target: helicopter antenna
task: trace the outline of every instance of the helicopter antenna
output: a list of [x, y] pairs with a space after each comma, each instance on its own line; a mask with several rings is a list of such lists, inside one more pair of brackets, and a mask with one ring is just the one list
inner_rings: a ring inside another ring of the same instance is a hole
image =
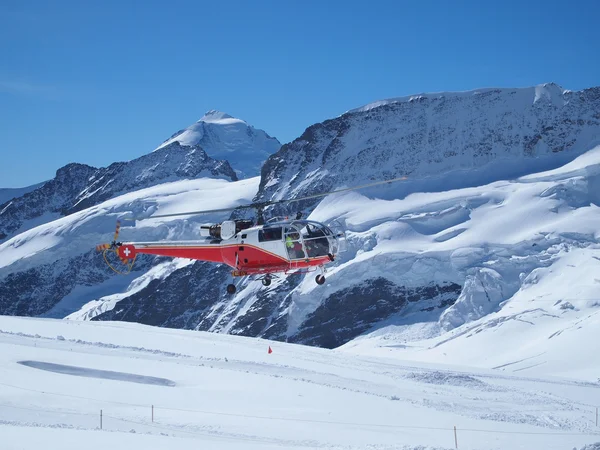
[[257, 225], [263, 225], [264, 223], [263, 207], [258, 207], [257, 210]]

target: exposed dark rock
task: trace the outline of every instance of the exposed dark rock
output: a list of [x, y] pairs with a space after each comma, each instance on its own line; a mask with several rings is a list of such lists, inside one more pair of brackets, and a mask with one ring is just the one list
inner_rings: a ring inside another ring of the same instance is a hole
[[[69, 294], [78, 286], [95, 286], [107, 280], [113, 275], [106, 267], [103, 261], [94, 250], [88, 252], [69, 259], [64, 259], [11, 274], [0, 280], [0, 315], [35, 316], [42, 315], [51, 309], [62, 299]], [[136, 269], [141, 274], [150, 267], [150, 261], [140, 256]]]
[[96, 317], [92, 320], [117, 320], [142, 323], [166, 327], [189, 329], [197, 328], [204, 317], [212, 312], [210, 308], [226, 295], [225, 286], [229, 278], [229, 271], [222, 267], [215, 268], [214, 264], [203, 262], [197, 262], [174, 272], [165, 279], [152, 280], [147, 287], [119, 302], [114, 309]]
[[444, 307], [454, 303], [461, 290], [461, 286], [453, 283], [448, 283], [441, 286], [435, 285], [429, 285], [416, 288], [409, 288], [398, 286], [384, 278], [376, 278], [362, 281], [355, 286], [337, 292], [324, 300], [321, 304], [303, 323], [298, 333], [292, 336], [288, 341], [329, 348], [334, 348], [344, 344], [393, 314], [398, 313], [410, 302], [429, 301], [433, 300], [440, 307]]

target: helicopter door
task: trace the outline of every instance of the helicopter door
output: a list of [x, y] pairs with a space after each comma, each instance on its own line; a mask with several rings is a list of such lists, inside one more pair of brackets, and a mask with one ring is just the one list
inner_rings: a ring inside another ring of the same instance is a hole
[[289, 259], [306, 259], [306, 254], [304, 249], [300, 232], [297, 228], [291, 226], [285, 227], [285, 243], [288, 254]]
[[[258, 231], [258, 240], [262, 248], [271, 253], [280, 255], [283, 238], [283, 230], [281, 226], [269, 226], [267, 225]], [[258, 263], [262, 264], [266, 263], [265, 259], [261, 259]]]

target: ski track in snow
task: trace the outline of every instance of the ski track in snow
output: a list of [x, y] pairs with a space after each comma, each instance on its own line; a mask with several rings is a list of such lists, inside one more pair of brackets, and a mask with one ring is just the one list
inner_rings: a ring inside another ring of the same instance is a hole
[[82, 367], [58, 364], [40, 361], [34, 361], [29, 360], [25, 361], [18, 361], [19, 364], [29, 367], [56, 373], [78, 376], [132, 382], [146, 384], [165, 386], [174, 386], [175, 383], [167, 379], [147, 376], [143, 375], [112, 371], [108, 371], [96, 369], [91, 369]]

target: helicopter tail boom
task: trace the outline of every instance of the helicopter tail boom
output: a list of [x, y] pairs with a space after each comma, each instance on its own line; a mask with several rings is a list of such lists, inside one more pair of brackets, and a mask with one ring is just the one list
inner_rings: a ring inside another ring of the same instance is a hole
[[222, 252], [222, 247], [218, 245], [204, 244], [193, 242], [142, 242], [138, 243], [123, 243], [119, 250], [119, 256], [130, 258], [138, 254], [147, 254], [161, 256], [194, 259], [218, 263], [225, 263]]
[[189, 242], [155, 242], [123, 243], [118, 249], [118, 257], [125, 263], [137, 257], [138, 254], [144, 254], [191, 259], [225, 264], [234, 269], [233, 276], [240, 276], [271, 273], [295, 271], [303, 268], [321, 266], [331, 261], [330, 256], [295, 260], [291, 261], [281, 256], [256, 246], [245, 244], [214, 245], [208, 244], [201, 245], [195, 241]]

